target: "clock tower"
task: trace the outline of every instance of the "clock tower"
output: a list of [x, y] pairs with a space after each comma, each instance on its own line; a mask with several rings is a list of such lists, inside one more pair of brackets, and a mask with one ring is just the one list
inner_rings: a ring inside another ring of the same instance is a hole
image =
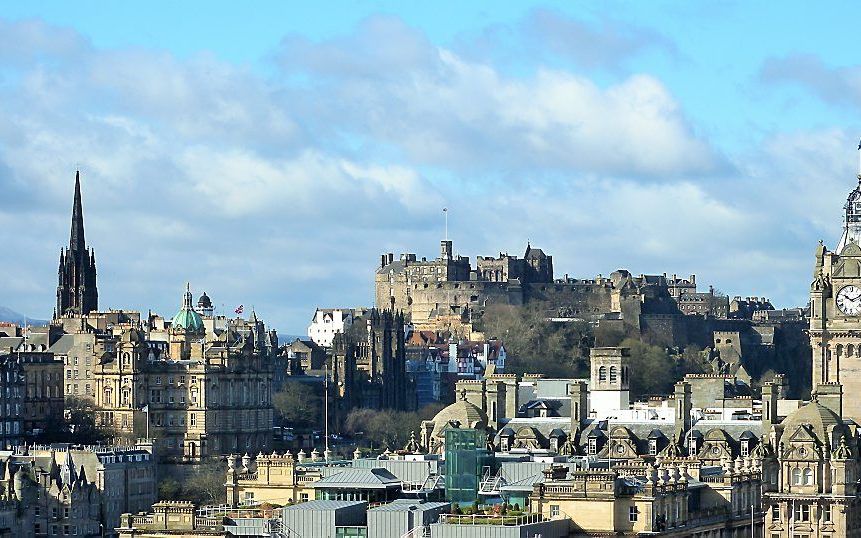
[[[812, 351], [813, 392], [819, 402], [839, 415], [861, 423], [861, 388], [861, 243], [861, 174], [858, 175], [859, 185], [849, 194], [844, 210], [843, 234], [834, 252], [830, 251], [820, 242], [815, 253], [815, 264], [810, 296], [810, 339]], [[843, 393], [854, 397], [843, 400]]]

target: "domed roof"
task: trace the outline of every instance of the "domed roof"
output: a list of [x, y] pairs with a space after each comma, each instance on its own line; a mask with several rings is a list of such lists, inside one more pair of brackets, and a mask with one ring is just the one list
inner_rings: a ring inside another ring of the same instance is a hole
[[465, 394], [462, 399], [444, 408], [433, 418], [434, 428], [432, 434], [433, 437], [441, 440], [444, 439], [444, 430], [453, 422], [458, 423], [460, 428], [473, 428], [482, 430], [487, 428], [488, 419], [486, 414], [478, 407], [465, 400]]
[[198, 307], [205, 308], [211, 308], [213, 303], [205, 291], [200, 297], [197, 303]]
[[192, 295], [187, 283], [187, 289], [184, 295], [181, 308], [173, 318], [171, 325], [171, 329], [183, 329], [188, 332], [203, 332], [204, 329], [202, 317], [192, 308]]
[[783, 420], [784, 434], [792, 435], [796, 431], [798, 427], [805, 424], [810, 426], [813, 434], [823, 443], [828, 443], [828, 431], [833, 426], [843, 424], [842, 419], [833, 411], [814, 400], [794, 411]]

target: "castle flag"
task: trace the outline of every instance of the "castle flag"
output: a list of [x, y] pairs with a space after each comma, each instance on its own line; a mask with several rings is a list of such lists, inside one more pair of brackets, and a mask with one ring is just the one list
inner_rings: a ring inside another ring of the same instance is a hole
[[235, 309], [235, 313], [238, 314], [242, 314], [244, 310], [244, 306], [241, 304]]

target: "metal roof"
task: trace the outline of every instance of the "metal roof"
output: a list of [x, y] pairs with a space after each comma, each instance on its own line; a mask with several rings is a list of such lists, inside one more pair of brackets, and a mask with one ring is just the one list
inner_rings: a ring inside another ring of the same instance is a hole
[[283, 506], [282, 511], [293, 511], [298, 510], [307, 511], [311, 510], [322, 511], [328, 511], [341, 509], [358, 505], [366, 505], [366, 501], [352, 501], [330, 500], [315, 500], [284, 507]]
[[387, 470], [382, 468], [364, 469], [359, 468], [346, 470], [318, 480], [314, 485], [315, 488], [345, 488], [368, 489], [385, 489], [389, 487], [399, 487], [402, 481]]
[[370, 509], [369, 512], [400, 512], [412, 510], [421, 511], [432, 510], [449, 507], [451, 503], [445, 502], [422, 502], [417, 499], [399, 499], [387, 504]]

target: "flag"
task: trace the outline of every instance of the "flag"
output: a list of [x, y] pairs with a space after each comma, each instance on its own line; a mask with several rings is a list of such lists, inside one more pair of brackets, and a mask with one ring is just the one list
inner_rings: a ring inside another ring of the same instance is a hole
[[858, 149], [861, 150], [861, 140], [859, 140], [859, 142]]
[[244, 310], [244, 306], [241, 304], [235, 309], [235, 313], [238, 314], [242, 314]]
[[141, 411], [148, 413], [149, 411], [148, 403], [141, 408]]

